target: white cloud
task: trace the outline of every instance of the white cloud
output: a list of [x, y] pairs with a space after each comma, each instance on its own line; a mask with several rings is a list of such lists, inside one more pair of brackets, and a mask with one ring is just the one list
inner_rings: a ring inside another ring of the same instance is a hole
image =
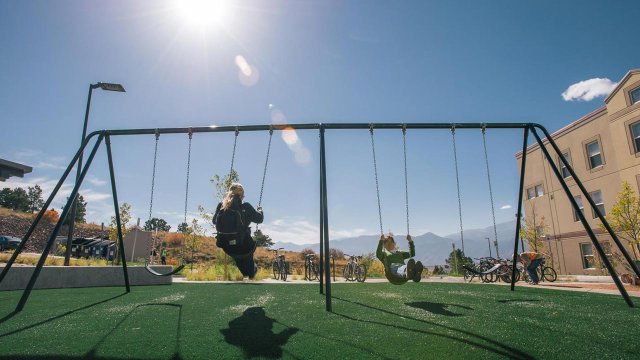
[[500, 211], [501, 210], [511, 209], [512, 207], [513, 206], [506, 204], [508, 205], [504, 205], [500, 207]]
[[[268, 223], [261, 224], [260, 228], [276, 242], [287, 242], [297, 244], [307, 244], [319, 242], [319, 225], [311, 223], [302, 217], [284, 217], [286, 218], [277, 219]], [[367, 233], [366, 229], [359, 228], [347, 230], [347, 229], [332, 229], [330, 231], [330, 237], [334, 239], [350, 237], [362, 235]]]
[[86, 179], [89, 183], [95, 186], [102, 186], [107, 184], [107, 181], [105, 180], [100, 179], [94, 176], [87, 176]]
[[576, 83], [568, 87], [562, 94], [563, 99], [566, 101], [572, 101], [576, 100], [581, 101], [590, 101], [597, 97], [604, 97], [611, 93], [611, 91], [618, 85], [607, 78], [593, 78]]

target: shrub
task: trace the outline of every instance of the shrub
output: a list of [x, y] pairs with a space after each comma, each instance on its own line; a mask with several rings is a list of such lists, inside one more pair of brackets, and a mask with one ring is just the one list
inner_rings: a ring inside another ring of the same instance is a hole
[[[52, 208], [53, 209], [46, 210], [44, 214], [42, 219], [47, 222], [50, 223], [57, 223], [59, 220], [59, 214], [56, 210]], [[33, 217], [35, 218], [38, 214], [34, 214]]]

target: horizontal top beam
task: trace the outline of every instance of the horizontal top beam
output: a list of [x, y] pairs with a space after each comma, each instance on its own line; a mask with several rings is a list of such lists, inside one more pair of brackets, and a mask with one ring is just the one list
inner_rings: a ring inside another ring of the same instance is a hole
[[533, 127], [541, 127], [541, 125], [532, 123], [307, 123], [303, 124], [280, 124], [258, 125], [236, 125], [193, 127], [161, 128], [127, 129], [105, 130], [95, 131], [88, 136], [91, 137], [101, 133], [112, 136], [129, 135], [177, 134], [198, 133], [227, 132], [242, 132], [257, 131], [280, 130], [297, 130], [326, 129], [326, 130], [367, 129], [371, 128], [378, 129], [450, 129], [454, 128], [459, 129], [521, 129]]

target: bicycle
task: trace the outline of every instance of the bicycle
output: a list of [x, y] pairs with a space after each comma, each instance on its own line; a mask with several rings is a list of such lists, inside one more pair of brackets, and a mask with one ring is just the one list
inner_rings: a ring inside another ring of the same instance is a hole
[[343, 275], [346, 281], [352, 281], [365, 282], [367, 275], [367, 269], [365, 264], [359, 264], [359, 260], [361, 260], [363, 256], [359, 256], [344, 254], [345, 256], [349, 257], [349, 260], [345, 266], [343, 270]]
[[274, 252], [274, 260], [272, 264], [273, 274], [275, 280], [281, 280], [286, 281], [288, 273], [288, 269], [289, 267], [285, 260], [285, 255], [277, 253], [285, 248], [279, 248], [277, 249], [269, 249]]
[[[544, 257], [536, 269], [539, 281], [544, 281], [553, 282], [557, 280], [557, 272], [551, 267], [545, 266], [545, 260]], [[527, 282], [531, 282], [528, 273], [523, 265], [519, 262], [518, 268], [523, 274], [522, 278]]]
[[313, 281], [318, 279], [319, 275], [319, 265], [314, 261], [316, 255], [314, 254], [306, 254], [305, 257], [305, 263], [304, 265], [305, 275], [304, 279], [308, 281]]

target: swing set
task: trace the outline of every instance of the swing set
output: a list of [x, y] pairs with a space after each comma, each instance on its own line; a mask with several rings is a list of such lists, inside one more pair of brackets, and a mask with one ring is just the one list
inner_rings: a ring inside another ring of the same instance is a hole
[[[188, 203], [191, 138], [195, 133], [235, 132], [230, 174], [233, 170], [237, 138], [240, 132], [269, 131], [270, 135], [260, 194], [259, 206], [262, 199], [271, 143], [271, 137], [274, 131], [301, 130], [315, 130], [319, 132], [320, 160], [320, 190], [319, 194], [320, 220], [320, 293], [325, 295], [325, 310], [332, 311], [330, 267], [328, 209], [327, 192], [327, 161], [325, 153], [325, 130], [368, 129], [371, 137], [380, 229], [382, 234], [382, 213], [375, 155], [374, 130], [393, 129], [402, 130], [405, 180], [405, 195], [407, 234], [410, 234], [409, 214], [406, 133], [410, 129], [447, 129], [451, 131], [458, 198], [461, 244], [464, 251], [460, 186], [455, 135], [458, 129], [478, 129], [482, 131], [487, 176], [496, 236], [495, 215], [485, 133], [487, 129], [523, 129], [522, 155], [514, 243], [513, 262], [516, 262], [521, 224], [524, 180], [529, 132], [533, 135], [587, 233], [623, 298], [630, 307], [634, 305], [602, 247], [581, 211], [552, 156], [547, 148], [547, 144], [570, 173], [583, 196], [587, 200], [636, 275], [640, 277], [640, 271], [595, 203], [549, 133], [542, 125], [532, 123], [330, 123], [226, 126], [109, 130], [95, 131], [87, 136], [77, 151], [18, 246], [0, 274], [1, 283], [29, 240], [33, 232], [80, 157], [92, 141], [94, 143], [87, 161], [75, 183], [61, 214], [46, 243], [42, 253], [15, 310], [19, 313], [25, 305], [65, 219], [68, 214], [98, 150], [104, 141], [106, 149], [119, 246], [126, 292], [130, 292], [130, 287], [123, 241], [111, 147], [111, 136], [156, 135], [149, 216], [152, 216], [158, 141], [161, 134], [189, 134], [189, 151], [187, 161], [185, 201], [185, 223]], [[186, 263], [183, 244], [179, 265], [168, 273], [160, 273], [150, 268], [147, 260], [146, 269], [155, 276], [168, 276], [181, 270]], [[511, 290], [515, 290], [515, 266], [511, 284]], [[542, 132], [547, 139], [543, 140], [537, 131]]]

